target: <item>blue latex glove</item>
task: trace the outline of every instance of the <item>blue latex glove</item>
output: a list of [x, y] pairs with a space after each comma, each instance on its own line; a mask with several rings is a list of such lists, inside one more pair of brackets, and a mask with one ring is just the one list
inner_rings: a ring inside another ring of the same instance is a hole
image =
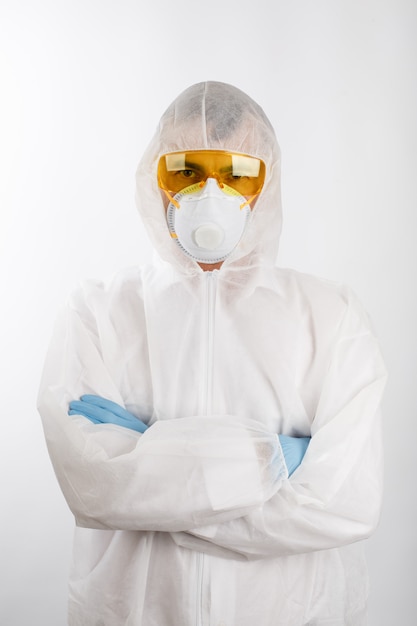
[[143, 422], [134, 416], [121, 406], [113, 402], [99, 396], [86, 394], [82, 396], [79, 401], [73, 401], [69, 403], [68, 415], [81, 415], [87, 418], [92, 422], [96, 424], [105, 423], [111, 423], [143, 433], [149, 427]]
[[283, 435], [278, 435], [283, 452], [289, 475], [290, 476], [298, 467], [302, 461], [311, 439], [310, 437], [294, 437]]

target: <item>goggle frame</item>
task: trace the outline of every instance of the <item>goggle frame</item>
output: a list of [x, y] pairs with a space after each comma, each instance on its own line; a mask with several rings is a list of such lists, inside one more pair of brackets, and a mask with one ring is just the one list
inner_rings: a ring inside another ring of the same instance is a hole
[[253, 198], [261, 192], [265, 181], [266, 166], [262, 159], [246, 154], [220, 150], [189, 150], [187, 151], [178, 151], [164, 154], [159, 158], [157, 178], [159, 187], [170, 197], [193, 185], [203, 187], [208, 179], [212, 178], [216, 180], [220, 188], [226, 187], [231, 188], [246, 198]]

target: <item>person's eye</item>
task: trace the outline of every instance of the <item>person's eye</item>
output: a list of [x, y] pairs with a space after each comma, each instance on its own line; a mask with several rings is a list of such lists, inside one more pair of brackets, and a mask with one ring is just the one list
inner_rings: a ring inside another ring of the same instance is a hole
[[189, 169], [185, 169], [178, 172], [185, 178], [192, 178], [195, 176], [195, 172], [193, 170]]
[[228, 178], [231, 181], [239, 181], [248, 180], [248, 177], [246, 176], [230, 174], [229, 173]]

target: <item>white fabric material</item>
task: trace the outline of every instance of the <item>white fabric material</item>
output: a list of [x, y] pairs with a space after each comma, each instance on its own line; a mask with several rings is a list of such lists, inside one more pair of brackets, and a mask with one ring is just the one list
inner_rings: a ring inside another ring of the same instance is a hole
[[[272, 128], [259, 107], [238, 89], [217, 82], [193, 85], [168, 108], [136, 174], [138, 207], [159, 255], [151, 265], [119, 272], [107, 283], [87, 281], [74, 293], [58, 321], [45, 366], [39, 401], [48, 446], [57, 477], [77, 523], [70, 585], [69, 626], [312, 626], [363, 626], [366, 622], [367, 577], [362, 540], [372, 533], [379, 518], [382, 484], [382, 460], [379, 406], [386, 376], [379, 349], [365, 312], [348, 288], [274, 266], [281, 224], [278, 146]], [[266, 162], [266, 181], [239, 245], [218, 271], [204, 272], [170, 240], [155, 171], [159, 156], [172, 150], [221, 148], [257, 156]], [[112, 425], [94, 425], [81, 416], [67, 416], [68, 402], [85, 393], [97, 394], [119, 403], [151, 425], [144, 435]], [[313, 437], [302, 464], [289, 479], [276, 433]]]
[[225, 259], [234, 249], [242, 237], [251, 209], [246, 199], [229, 188], [230, 193], [221, 190], [216, 180], [212, 178], [207, 180], [203, 188], [195, 193], [181, 192], [175, 195], [179, 208], [170, 203], [167, 210], [167, 220], [170, 232], [176, 235], [175, 241], [185, 253], [198, 262], [207, 263], [216, 263]]

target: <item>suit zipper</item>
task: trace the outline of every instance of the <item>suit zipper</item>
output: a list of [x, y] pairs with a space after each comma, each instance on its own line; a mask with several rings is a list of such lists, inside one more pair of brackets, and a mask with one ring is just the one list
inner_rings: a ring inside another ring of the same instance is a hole
[[[203, 329], [203, 343], [204, 347], [202, 368], [203, 374], [203, 384], [201, 385], [200, 400], [200, 414], [209, 416], [212, 412], [213, 380], [214, 327], [215, 325], [215, 313], [217, 270], [205, 272], [204, 276], [205, 282], [205, 315]], [[196, 626], [203, 626], [203, 590], [204, 566], [205, 556], [201, 553], [197, 553], [197, 579]]]

